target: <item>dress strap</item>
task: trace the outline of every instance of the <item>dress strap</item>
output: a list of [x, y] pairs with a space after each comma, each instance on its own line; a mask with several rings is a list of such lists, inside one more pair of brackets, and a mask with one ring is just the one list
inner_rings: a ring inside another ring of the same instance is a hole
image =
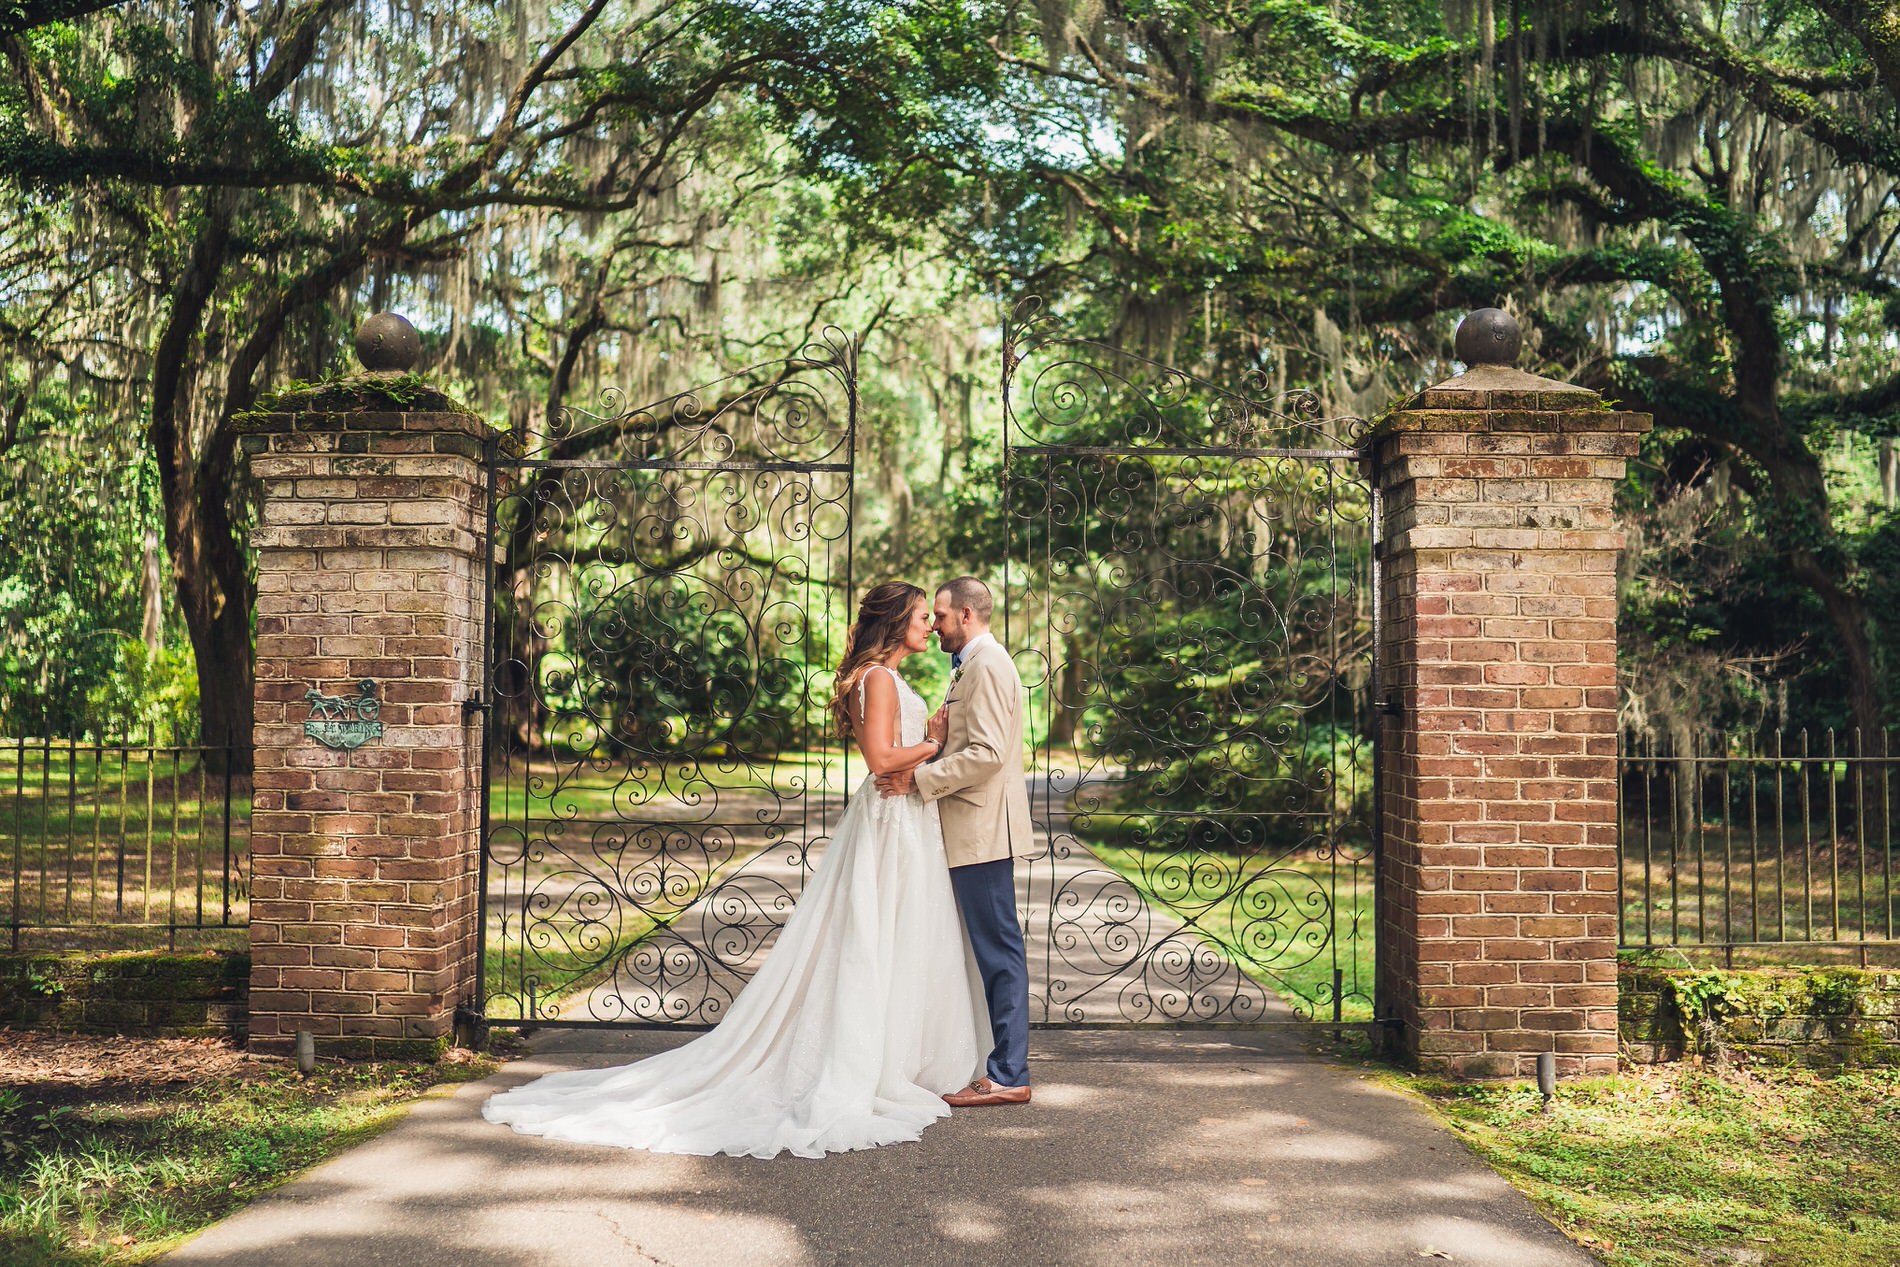
[[892, 676], [895, 681], [902, 685], [902, 678], [887, 666], [882, 664], [871, 664], [860, 676], [858, 688], [860, 694], [861, 708], [866, 703], [865, 688], [869, 673], [873, 670], [881, 669]]
[[[903, 679], [886, 665], [880, 664], [872, 664], [860, 675], [858, 686], [860, 701], [859, 718], [868, 720], [868, 698], [866, 694], [866, 685], [870, 672], [875, 669], [881, 669], [890, 674], [899, 688], [904, 685]], [[901, 737], [902, 693], [900, 689], [899, 695], [900, 703], [896, 722], [900, 733], [893, 736], [893, 746], [901, 746]]]

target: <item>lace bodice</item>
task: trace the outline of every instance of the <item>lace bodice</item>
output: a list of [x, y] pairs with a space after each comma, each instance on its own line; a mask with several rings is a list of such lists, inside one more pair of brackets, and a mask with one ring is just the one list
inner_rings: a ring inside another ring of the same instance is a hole
[[924, 741], [929, 710], [926, 701], [899, 675], [885, 666], [875, 664], [860, 677], [859, 686], [861, 715], [868, 706], [865, 696], [865, 684], [871, 672], [882, 671], [889, 674], [896, 684], [899, 704], [899, 727], [897, 747], [911, 747]]

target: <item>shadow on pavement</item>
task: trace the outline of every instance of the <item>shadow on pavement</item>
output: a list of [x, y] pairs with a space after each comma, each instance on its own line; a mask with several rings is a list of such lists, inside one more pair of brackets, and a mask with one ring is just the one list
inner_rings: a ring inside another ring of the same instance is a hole
[[1595, 1261], [1562, 1238], [1518, 1194], [1401, 1096], [1307, 1057], [1290, 1037], [1235, 1032], [1038, 1031], [1032, 1106], [963, 1111], [929, 1129], [920, 1143], [814, 1160], [673, 1157], [541, 1141], [484, 1123], [478, 1109], [486, 1095], [552, 1069], [618, 1063], [681, 1041], [683, 1035], [564, 1032], [536, 1035], [534, 1055], [490, 1079], [421, 1105], [392, 1132], [329, 1163], [183, 1247], [169, 1262], [237, 1264], [666, 1264], [671, 1267], [753, 1264], [1081, 1265], [1282, 1263], [1307, 1265], [1451, 1262], [1502, 1267], [1579, 1267]]

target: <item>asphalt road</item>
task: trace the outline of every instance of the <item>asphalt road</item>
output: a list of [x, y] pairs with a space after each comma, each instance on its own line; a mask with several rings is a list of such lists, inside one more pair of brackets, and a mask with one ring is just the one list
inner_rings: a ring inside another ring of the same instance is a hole
[[392, 1130], [283, 1187], [174, 1252], [169, 1263], [288, 1267], [547, 1267], [663, 1264], [667, 1267], [830, 1267], [845, 1264], [963, 1267], [1176, 1267], [1265, 1263], [1321, 1267], [1449, 1262], [1492, 1267], [1585, 1267], [1596, 1260], [1566, 1241], [1505, 1183], [1403, 1096], [1308, 1057], [1290, 1038], [1244, 1031], [1035, 1031], [1033, 1105], [961, 1111], [929, 1129], [920, 1143], [812, 1160], [673, 1157], [523, 1138], [478, 1116], [487, 1094], [552, 1069], [622, 1062], [685, 1039], [684, 1034], [541, 1031], [531, 1056], [487, 1080], [423, 1102]]

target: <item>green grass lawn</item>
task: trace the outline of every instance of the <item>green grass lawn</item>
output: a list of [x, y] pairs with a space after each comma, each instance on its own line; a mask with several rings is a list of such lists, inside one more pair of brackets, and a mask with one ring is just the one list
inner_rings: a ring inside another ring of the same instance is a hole
[[1535, 1087], [1522, 1083], [1456, 1084], [1396, 1073], [1380, 1075], [1421, 1097], [1474, 1151], [1523, 1191], [1565, 1232], [1614, 1267], [1702, 1267], [1706, 1264], [1751, 1263], [1777, 1267], [1889, 1267], [1900, 1262], [1900, 1070], [1882, 1069], [1827, 1076], [1803, 1070], [1713, 1072], [1685, 1065], [1635, 1068], [1623, 1076], [1562, 1084], [1552, 1112], [1543, 1114]]
[[1694, 842], [1674, 856], [1667, 841], [1645, 836], [1642, 826], [1626, 822], [1622, 838], [1622, 942], [1628, 946], [1739, 942], [1798, 943], [1817, 941], [1892, 943], [1900, 927], [1900, 886], [1894, 879], [1895, 860], [1883, 849], [1860, 849], [1850, 840], [1776, 846], [1773, 841], [1740, 840], [1725, 847], [1718, 830], [1713, 843]]
[[[1303, 855], [1268, 861], [1203, 851], [1180, 855], [1149, 853], [1132, 847], [1091, 840], [1085, 842], [1091, 853], [1135, 886], [1151, 904], [1199, 930], [1246, 974], [1313, 1021], [1333, 1019], [1334, 969], [1341, 971], [1340, 1020], [1370, 1021], [1374, 975], [1373, 922], [1373, 878], [1370, 863], [1347, 864]], [[1308, 921], [1309, 902], [1330, 895], [1330, 909], [1314, 923]]]
[[307, 1080], [283, 1063], [212, 1059], [191, 1069], [196, 1050], [131, 1039], [65, 1040], [64, 1050], [92, 1042], [108, 1080], [78, 1083], [44, 1071], [24, 1082], [0, 1053], [10, 1085], [0, 1085], [0, 1261], [12, 1267], [71, 1267], [145, 1262], [313, 1164], [360, 1142], [397, 1119], [404, 1106], [434, 1086], [481, 1077], [493, 1068], [493, 1062], [328, 1064]]

